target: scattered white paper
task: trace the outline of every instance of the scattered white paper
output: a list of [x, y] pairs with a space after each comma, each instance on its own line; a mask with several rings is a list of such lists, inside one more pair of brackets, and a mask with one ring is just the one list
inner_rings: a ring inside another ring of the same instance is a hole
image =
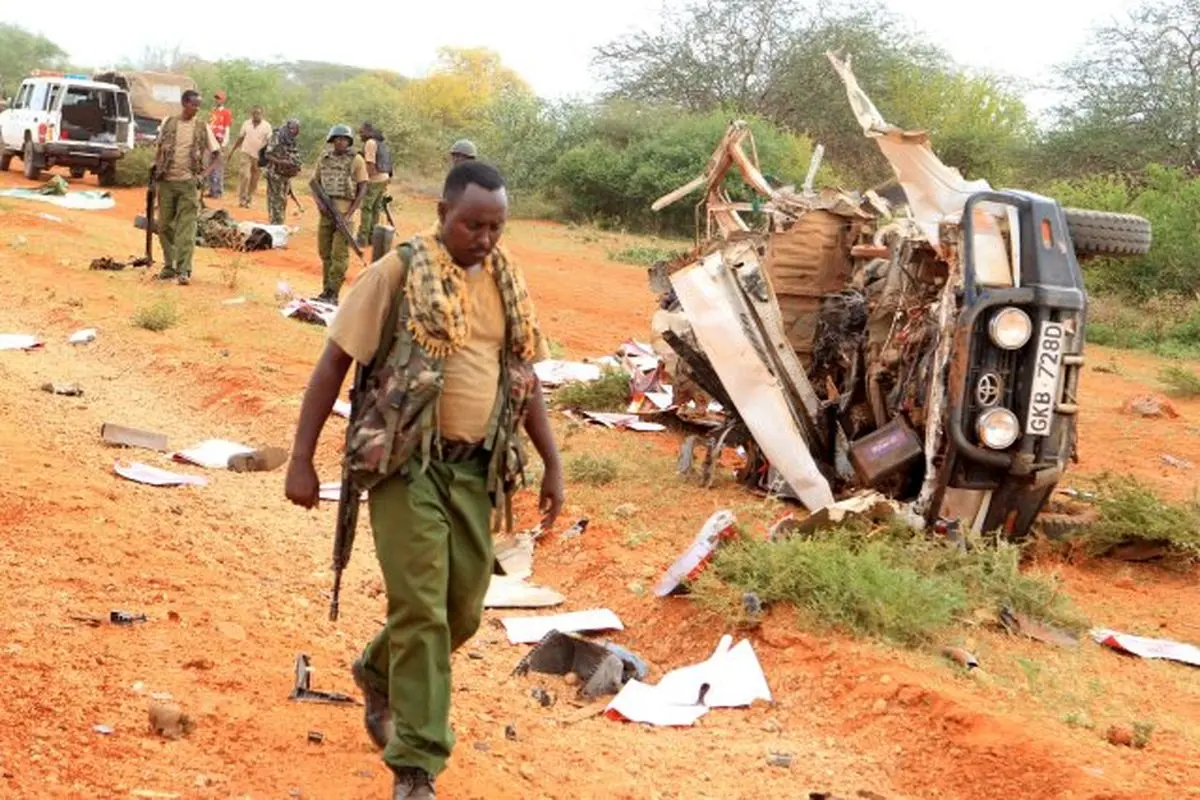
[[174, 473], [155, 467], [136, 462], [125, 464], [117, 461], [114, 465], [114, 470], [118, 475], [132, 481], [153, 486], [207, 485], [207, 480], [202, 477], [185, 475]]
[[566, 600], [563, 595], [551, 589], [528, 583], [524, 577], [492, 575], [484, 602], [484, 608], [543, 608], [561, 605]]
[[0, 334], [0, 350], [27, 350], [39, 348], [43, 344], [36, 336], [20, 334]]
[[600, 365], [595, 363], [575, 362], [556, 360], [546, 360], [534, 364], [535, 373], [544, 386], [557, 386], [569, 383], [583, 383], [597, 381], [602, 377], [602, 370]]
[[206, 440], [191, 448], [171, 454], [172, 459], [179, 462], [188, 463], [211, 469], [227, 469], [229, 457], [253, 452], [254, 449], [243, 444], [224, 440], [215, 440]]
[[630, 679], [605, 709], [606, 716], [613, 718], [665, 727], [684, 727], [691, 726], [708, 712], [708, 707], [701, 705], [679, 705], [668, 702], [656, 691], [656, 687], [645, 684], [635, 679]]
[[1200, 667], [1200, 648], [1194, 645], [1163, 639], [1137, 636], [1106, 629], [1095, 629], [1090, 632], [1096, 642], [1107, 647], [1144, 658], [1170, 660]]
[[729, 708], [749, 706], [757, 700], [772, 702], [772, 696], [765, 675], [749, 640], [743, 640], [734, 648], [732, 636], [726, 635], [721, 638], [714, 653], [707, 661], [674, 670], [666, 674], [655, 688], [665, 701], [679, 705], [699, 703], [711, 708]]
[[669, 385], [663, 385], [661, 391], [653, 391], [645, 392], [643, 396], [660, 411], [666, 411], [672, 408], [674, 404], [674, 395], [673, 386]]
[[614, 612], [608, 609], [593, 609], [551, 616], [517, 617], [501, 619], [511, 644], [531, 644], [539, 641], [553, 629], [564, 633], [595, 632], [613, 630], [624, 630], [624, 626]]
[[74, 333], [69, 337], [68, 342], [74, 345], [85, 344], [95, 340], [97, 335], [97, 330], [90, 328], [80, 330]]
[[602, 412], [586, 412], [582, 414], [588, 419], [611, 429], [616, 428], [628, 429], [639, 432], [660, 432], [666, 430], [666, 426], [660, 423], [649, 422], [641, 419], [637, 414]]
[[736, 516], [730, 510], [722, 510], [713, 514], [706, 522], [690, 546], [672, 565], [654, 590], [657, 597], [664, 597], [672, 593], [685, 581], [695, 576], [710, 558], [720, 539], [733, 531], [736, 523]]
[[335, 414], [349, 420], [351, 412], [351, 405], [348, 401], [336, 400], [332, 410], [334, 414]]

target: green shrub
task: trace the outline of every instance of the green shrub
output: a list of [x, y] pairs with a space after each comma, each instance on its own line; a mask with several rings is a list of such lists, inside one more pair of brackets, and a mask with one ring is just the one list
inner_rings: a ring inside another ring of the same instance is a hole
[[585, 454], [571, 458], [567, 465], [567, 477], [574, 482], [598, 486], [610, 484], [618, 478], [620, 472], [618, 462], [608, 457]]
[[682, 250], [672, 250], [662, 247], [647, 245], [635, 245], [616, 251], [610, 251], [606, 254], [610, 260], [622, 263], [649, 267], [660, 261], [671, 261], [686, 252]]
[[155, 332], [160, 332], [173, 327], [178, 323], [179, 313], [174, 303], [166, 298], [162, 298], [147, 306], [143, 306], [136, 311], [132, 319], [132, 324], [136, 327]]
[[1170, 366], [1161, 371], [1159, 377], [1160, 381], [1168, 386], [1173, 394], [1184, 397], [1193, 397], [1200, 396], [1200, 378], [1194, 371], [1177, 366]]
[[1096, 505], [1099, 519], [1081, 528], [1075, 537], [1093, 554], [1102, 555], [1120, 544], [1136, 541], [1165, 542], [1180, 554], [1192, 559], [1200, 559], [1200, 503], [1193, 501], [1181, 504], [1169, 503], [1160, 499], [1152, 489], [1132, 477], [1106, 477], [1097, 481], [1096, 491], [1097, 495]]
[[117, 186], [126, 187], [145, 187], [148, 183], [150, 168], [154, 161], [156, 151], [154, 145], [139, 145], [128, 152], [116, 162], [116, 172], [115, 181]]
[[554, 392], [553, 399], [557, 404], [586, 411], [604, 411], [615, 412], [624, 411], [630, 399], [630, 378], [627, 373], [614, 369], [606, 369], [599, 380], [585, 383], [573, 383], [565, 385]]

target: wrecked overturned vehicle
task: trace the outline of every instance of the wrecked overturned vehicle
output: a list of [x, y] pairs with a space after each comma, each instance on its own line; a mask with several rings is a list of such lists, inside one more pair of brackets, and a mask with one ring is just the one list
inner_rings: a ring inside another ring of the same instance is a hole
[[[872, 488], [906, 503], [926, 525], [955, 524], [1017, 538], [1026, 534], [1075, 455], [1087, 299], [1078, 258], [1090, 255], [1134, 255], [1150, 249], [1150, 225], [1139, 217], [1062, 208], [1055, 200], [1026, 192], [993, 190], [985, 181], [968, 181], [934, 155], [925, 135], [888, 125], [856, 82], [848, 60], [829, 54], [866, 135], [877, 141], [904, 194], [893, 204], [876, 192], [813, 191], [820, 147], [802, 188], [771, 186], [742, 146], [751, 134], [744, 122], [733, 123], [701, 176], [654, 203], [656, 210], [705, 188], [698, 215], [700, 245], [691, 255], [651, 268], [651, 286], [663, 296], [654, 321], [655, 345], [675, 374], [677, 399], [698, 388], [724, 406], [732, 421], [715, 443], [744, 442], [750, 458], [742, 477], [757, 486], [794, 497], [815, 512], [849, 491]], [[723, 184], [733, 168], [758, 197], [754, 203], [733, 202]], [[760, 222], [751, 227], [746, 212], [757, 212]]]

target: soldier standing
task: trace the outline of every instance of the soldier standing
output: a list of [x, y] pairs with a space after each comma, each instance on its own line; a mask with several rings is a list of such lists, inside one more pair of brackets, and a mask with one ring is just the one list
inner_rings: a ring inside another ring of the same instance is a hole
[[[346, 220], [349, 231], [349, 221], [361, 205], [367, 190], [368, 174], [364, 158], [353, 151], [353, 133], [349, 125], [339, 124], [331, 128], [327, 137], [327, 145], [320, 156], [314, 178], [332, 202], [335, 210]], [[323, 290], [318, 299], [336, 305], [348, 265], [348, 252], [349, 244], [331, 216], [322, 209], [318, 232], [318, 248], [323, 268]]]
[[[564, 501], [563, 474], [541, 388], [532, 364], [549, 356], [520, 268], [497, 246], [508, 216], [504, 180], [492, 166], [476, 162], [455, 167], [446, 178], [435, 231], [415, 237], [361, 273], [330, 327], [327, 345], [314, 369], [303, 400], [284, 489], [292, 503], [311, 509], [317, 504], [320, 484], [312, 462], [317, 440], [353, 362], [369, 370], [362, 405], [357, 407], [346, 457], [350, 466], [370, 472], [375, 481], [369, 489], [370, 520], [387, 595], [387, 623], [352, 667], [353, 678], [365, 695], [364, 726], [394, 775], [393, 800], [434, 800], [434, 779], [443, 770], [456, 740], [450, 726], [451, 654], [470, 639], [479, 626], [493, 562], [490, 516], [507, 516], [521, 469], [524, 431], [544, 463], [539, 505], [544, 529], [552, 525]], [[392, 455], [386, 464], [377, 463], [382, 446]]]
[[157, 141], [154, 169], [158, 199], [158, 222], [164, 265], [157, 277], [161, 280], [176, 279], [181, 286], [190, 283], [201, 188], [221, 162], [221, 151], [211, 127], [197, 117], [201, 102], [199, 93], [193, 90], [183, 92], [181, 114], [170, 117], [163, 122]]
[[364, 139], [362, 155], [367, 167], [369, 179], [367, 190], [362, 205], [360, 224], [357, 236], [357, 241], [360, 247], [365, 247], [370, 242], [374, 229], [383, 210], [386, 197], [388, 184], [393, 173], [393, 166], [390, 151], [382, 133], [369, 122], [363, 122], [360, 128], [360, 136]]
[[452, 169], [466, 161], [472, 161], [477, 159], [478, 155], [476, 146], [471, 140], [463, 139], [455, 142], [449, 151]]
[[300, 131], [299, 121], [293, 118], [288, 120], [283, 126], [273, 133], [266, 150], [267, 167], [268, 207], [271, 225], [284, 225], [291, 178], [300, 172], [301, 162], [297, 137]]

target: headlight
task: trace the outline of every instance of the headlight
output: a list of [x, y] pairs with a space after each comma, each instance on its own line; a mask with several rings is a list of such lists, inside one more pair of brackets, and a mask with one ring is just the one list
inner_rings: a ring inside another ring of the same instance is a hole
[[1018, 308], [1012, 307], [1003, 308], [993, 316], [989, 324], [989, 334], [992, 341], [998, 347], [1008, 350], [1015, 350], [1024, 346], [1032, 336], [1032, 321], [1026, 312]]
[[983, 412], [979, 417], [977, 423], [977, 431], [979, 439], [986, 447], [997, 450], [1004, 450], [1011, 446], [1017, 439], [1020, 433], [1018, 417], [1011, 411], [1004, 408], [995, 408]]

